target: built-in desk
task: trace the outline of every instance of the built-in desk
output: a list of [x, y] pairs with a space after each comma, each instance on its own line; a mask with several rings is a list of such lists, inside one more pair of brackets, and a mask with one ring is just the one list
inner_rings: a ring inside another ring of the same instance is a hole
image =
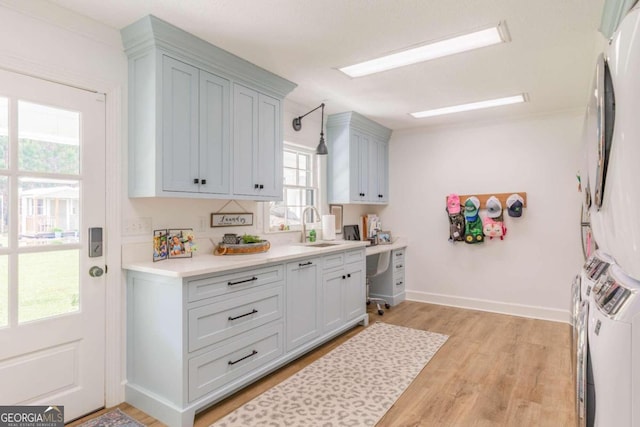
[[379, 255], [383, 252], [391, 251], [391, 256], [390, 265], [384, 273], [371, 279], [369, 294], [373, 298], [381, 298], [385, 300], [392, 306], [394, 306], [405, 300], [405, 253], [408, 242], [404, 239], [399, 239], [390, 244], [372, 246], [366, 247], [367, 265], [367, 275], [373, 274], [377, 268], [377, 263]]

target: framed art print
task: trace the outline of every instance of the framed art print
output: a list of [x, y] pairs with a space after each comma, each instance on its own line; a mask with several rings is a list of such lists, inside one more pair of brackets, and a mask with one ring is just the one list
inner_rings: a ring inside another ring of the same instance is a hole
[[163, 260], [167, 259], [168, 255], [167, 234], [167, 229], [161, 230], [154, 230], [153, 235], [153, 260], [154, 262]]
[[194, 237], [192, 229], [169, 229], [167, 233], [168, 255], [169, 258], [188, 258], [192, 257], [192, 251], [194, 244]]

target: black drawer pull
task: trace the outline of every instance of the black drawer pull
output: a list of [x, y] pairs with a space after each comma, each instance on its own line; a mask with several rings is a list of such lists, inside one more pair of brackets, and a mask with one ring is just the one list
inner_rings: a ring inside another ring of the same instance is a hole
[[244, 280], [235, 282], [228, 282], [228, 286], [231, 286], [240, 284], [244, 283], [258, 280], [258, 278], [254, 276], [255, 277], [253, 277], [249, 279]]
[[351, 274], [347, 274], [347, 277], [350, 278], [351, 276]]
[[400, 264], [396, 265], [397, 270], [398, 269], [401, 268], [403, 268], [403, 265], [401, 264]]
[[261, 183], [259, 186], [259, 189], [263, 189], [264, 187], [263, 183], [262, 185]]
[[395, 284], [398, 286], [399, 286], [403, 284], [403, 282], [401, 281]]
[[346, 279], [346, 276], [344, 275], [343, 274], [342, 279]]
[[259, 188], [259, 184], [254, 184], [254, 188], [257, 189]]
[[299, 267], [301, 267], [310, 265], [314, 264], [310, 261], [309, 261], [305, 263], [299, 263]]
[[198, 184], [199, 182], [199, 180], [200, 179], [196, 178], [193, 180], [194, 184]]
[[204, 185], [206, 184], [206, 179], [202, 179], [201, 183]]
[[397, 255], [395, 256], [399, 257], [397, 256], [402, 256], [402, 253], [400, 252], [395, 254]]
[[229, 366], [230, 365], [233, 365], [242, 361], [259, 353], [255, 350], [253, 350], [250, 354], [239, 359], [235, 361], [228, 361]]
[[229, 315], [228, 320], [230, 320], [230, 321], [238, 319], [244, 317], [257, 313], [259, 312], [255, 309], [251, 310], [253, 311], [237, 316], [234, 317], [230, 316]]

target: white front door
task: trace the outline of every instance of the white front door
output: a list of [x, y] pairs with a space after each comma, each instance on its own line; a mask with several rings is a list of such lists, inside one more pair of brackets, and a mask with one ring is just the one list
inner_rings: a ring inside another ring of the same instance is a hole
[[66, 422], [104, 406], [105, 338], [105, 276], [96, 277], [104, 267], [105, 257], [99, 253], [104, 246], [95, 241], [89, 246], [89, 227], [102, 228], [105, 222], [105, 101], [103, 95], [0, 70], [0, 405], [26, 404], [43, 405], [64, 405]]

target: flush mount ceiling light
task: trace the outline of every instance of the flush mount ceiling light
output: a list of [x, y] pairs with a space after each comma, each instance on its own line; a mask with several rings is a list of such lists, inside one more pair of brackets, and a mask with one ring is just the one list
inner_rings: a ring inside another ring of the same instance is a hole
[[495, 26], [477, 31], [415, 47], [371, 60], [338, 69], [351, 77], [359, 77], [387, 70], [417, 63], [471, 50], [510, 41], [509, 34], [504, 21]]
[[302, 126], [302, 118], [315, 111], [320, 108], [322, 108], [321, 113], [321, 126], [320, 139], [316, 151], [317, 155], [328, 155], [328, 149], [325, 142], [323, 130], [323, 124], [324, 110], [325, 104], [324, 103], [305, 114], [301, 116], [294, 118], [292, 124], [294, 131], [300, 131]]
[[440, 108], [411, 113], [409, 114], [415, 118], [424, 118], [442, 115], [473, 110], [500, 106], [518, 103], [527, 102], [528, 98], [527, 94], [523, 93], [513, 96], [488, 100], [465, 104]]

